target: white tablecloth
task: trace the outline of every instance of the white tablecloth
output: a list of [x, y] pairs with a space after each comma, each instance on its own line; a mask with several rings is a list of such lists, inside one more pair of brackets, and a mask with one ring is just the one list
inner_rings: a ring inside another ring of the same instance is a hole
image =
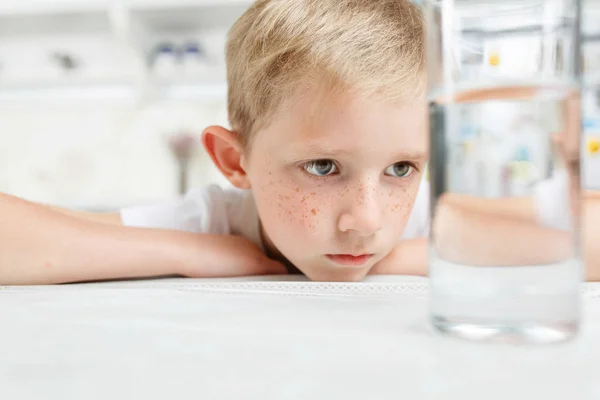
[[404, 277], [377, 277], [358, 284], [322, 284], [290, 278], [287, 282], [273, 282], [260, 278], [237, 280], [158, 280], [44, 287], [0, 287], [0, 399], [261, 399], [523, 399], [600, 400], [600, 285], [585, 284], [584, 330], [575, 341], [559, 345], [526, 347], [472, 343], [436, 335], [427, 323], [426, 279]]

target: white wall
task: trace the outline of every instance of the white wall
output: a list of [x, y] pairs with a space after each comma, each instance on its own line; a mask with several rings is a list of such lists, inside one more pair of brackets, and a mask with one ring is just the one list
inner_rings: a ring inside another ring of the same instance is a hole
[[[178, 166], [168, 147], [167, 137], [181, 130], [193, 131], [198, 138], [205, 127], [212, 124], [227, 124], [224, 85], [224, 56], [225, 34], [230, 26], [249, 5], [251, 0], [212, 1], [194, 0], [126, 0], [36, 1], [0, 0], [0, 190], [35, 201], [82, 209], [111, 209], [133, 204], [168, 200], [178, 195]], [[189, 187], [216, 182], [225, 184], [197, 141], [197, 153], [190, 164]], [[156, 44], [172, 41], [180, 51], [190, 40], [202, 48], [204, 57], [185, 55], [183, 66], [178, 66], [172, 53], [159, 57], [160, 63], [150, 64]], [[56, 60], [56, 53], [69, 55], [75, 62], [75, 69]], [[151, 103], [134, 105], [136, 96], [155, 100]], [[80, 100], [63, 100], [73, 95]]]
[[[177, 164], [166, 143], [166, 137], [180, 129], [191, 130], [199, 137], [204, 127], [213, 124], [227, 124], [225, 102], [219, 101], [202, 103], [164, 102], [138, 108], [131, 105], [86, 101], [79, 102], [0, 104], [0, 190], [36, 201], [78, 208], [93, 209], [116, 208], [124, 205], [166, 200], [177, 195], [178, 185]], [[225, 183], [202, 148], [199, 139], [196, 154], [192, 161], [189, 184], [195, 186], [216, 182]]]

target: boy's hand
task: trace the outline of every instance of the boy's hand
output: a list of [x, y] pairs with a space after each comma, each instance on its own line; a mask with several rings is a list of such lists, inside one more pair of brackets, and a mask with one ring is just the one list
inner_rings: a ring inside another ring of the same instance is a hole
[[103, 223], [62, 212], [0, 193], [0, 210], [3, 218], [0, 227], [0, 285], [23, 285], [97, 281], [104, 280], [169, 276], [174, 274], [195, 277], [219, 277], [286, 273], [284, 266], [266, 256], [256, 245], [241, 237], [203, 234], [169, 230], [124, 227], [117, 223]]
[[370, 274], [395, 275], [409, 275], [426, 276], [428, 267], [427, 258], [427, 253], [428, 245], [427, 238], [417, 238], [419, 239], [402, 240], [385, 258], [380, 261], [371, 269]]
[[243, 237], [230, 235], [202, 235], [194, 246], [195, 257], [191, 258], [184, 263], [183, 275], [190, 277], [230, 277], [258, 275], [288, 274], [283, 264], [267, 257], [263, 251], [251, 241]]

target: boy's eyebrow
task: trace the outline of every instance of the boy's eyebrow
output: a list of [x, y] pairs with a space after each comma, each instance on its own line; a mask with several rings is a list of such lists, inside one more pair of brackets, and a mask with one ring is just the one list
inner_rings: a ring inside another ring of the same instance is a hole
[[405, 151], [403, 152], [397, 153], [395, 159], [400, 160], [420, 160], [424, 158], [426, 158], [426, 152], [424, 151]]
[[322, 147], [315, 145], [311, 145], [307, 148], [309, 152], [318, 154], [324, 156], [350, 155], [352, 153], [351, 152], [345, 149], [335, 149], [326, 147]]
[[[316, 145], [310, 145], [307, 150], [314, 153], [324, 157], [333, 157], [343, 155], [352, 155], [351, 151], [347, 149], [337, 149], [325, 147], [321, 147]], [[420, 160], [426, 157], [427, 152], [418, 150], [407, 150], [396, 153], [394, 159], [401, 161], [406, 160]]]

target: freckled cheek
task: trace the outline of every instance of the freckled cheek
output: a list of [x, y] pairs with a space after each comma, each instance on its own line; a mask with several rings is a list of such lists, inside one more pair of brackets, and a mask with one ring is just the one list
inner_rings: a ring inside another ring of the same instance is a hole
[[391, 190], [382, 196], [386, 204], [385, 208], [386, 212], [394, 218], [407, 219], [409, 216], [416, 198], [416, 190], [413, 188], [402, 189]]
[[331, 215], [330, 210], [331, 199], [324, 195], [313, 192], [302, 192], [299, 198], [298, 210], [301, 217], [300, 223], [303, 226], [310, 229], [314, 229], [321, 224], [325, 222], [327, 215]]
[[316, 193], [307, 193], [294, 183], [283, 179], [272, 179], [264, 181], [259, 188], [257, 184], [254, 188], [257, 201], [263, 205], [261, 218], [266, 219], [277, 220], [275, 222], [287, 225], [315, 226], [312, 220], [319, 214], [319, 201], [316, 200]]
[[304, 229], [316, 229], [319, 225], [323, 223], [324, 219], [327, 215], [328, 205], [327, 199], [312, 192], [307, 193], [300, 191], [298, 192], [294, 190], [289, 196], [282, 193], [274, 193], [276, 200], [272, 203], [272, 207], [278, 210], [278, 217], [286, 225]]

